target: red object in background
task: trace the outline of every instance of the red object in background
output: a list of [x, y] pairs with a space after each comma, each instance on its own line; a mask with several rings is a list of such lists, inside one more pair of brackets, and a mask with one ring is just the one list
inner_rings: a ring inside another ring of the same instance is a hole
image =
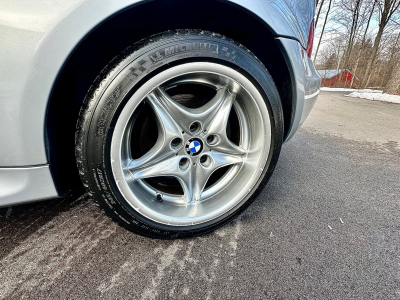
[[309, 33], [307, 45], [306, 50], [308, 57], [311, 58], [312, 51], [313, 47], [314, 33], [314, 18], [311, 23]]
[[[350, 86], [351, 84], [352, 79], [354, 76], [354, 82], [359, 79], [357, 77], [353, 75], [350, 71], [346, 69], [342, 70], [338, 70], [317, 70], [320, 75], [322, 79], [322, 86]], [[342, 72], [342, 77], [340, 80], [340, 75]]]

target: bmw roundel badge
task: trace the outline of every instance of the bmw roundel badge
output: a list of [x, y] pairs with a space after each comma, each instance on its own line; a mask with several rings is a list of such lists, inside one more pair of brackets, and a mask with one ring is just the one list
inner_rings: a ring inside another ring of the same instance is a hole
[[188, 154], [191, 156], [195, 156], [202, 152], [203, 148], [203, 142], [198, 138], [191, 138], [186, 142], [186, 146], [185, 146], [187, 154]]

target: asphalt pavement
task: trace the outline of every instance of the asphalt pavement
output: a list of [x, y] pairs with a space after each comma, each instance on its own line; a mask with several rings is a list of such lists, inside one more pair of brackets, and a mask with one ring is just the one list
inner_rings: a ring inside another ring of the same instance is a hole
[[162, 241], [142, 237], [129, 232], [110, 221], [87, 196], [58, 199], [0, 209], [0, 299], [149, 299], [400, 299], [400, 105], [345, 97], [344, 93], [322, 92], [309, 118], [295, 137], [284, 145], [278, 165], [267, 187], [251, 207], [233, 222], [211, 234], [188, 240]]

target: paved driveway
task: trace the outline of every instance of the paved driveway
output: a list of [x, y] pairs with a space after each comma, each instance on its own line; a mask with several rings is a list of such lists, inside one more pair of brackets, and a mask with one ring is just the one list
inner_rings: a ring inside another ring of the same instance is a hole
[[291, 141], [284, 145], [278, 166], [269, 184], [255, 203], [235, 221], [212, 234], [189, 240], [165, 241], [153, 240], [132, 234], [114, 224], [86, 197], [65, 199], [0, 209], [0, 299], [90, 299], [102, 297], [106, 299], [353, 299], [400, 299], [400, 105], [348, 98], [339, 93], [322, 92], [315, 108], [301, 130]]

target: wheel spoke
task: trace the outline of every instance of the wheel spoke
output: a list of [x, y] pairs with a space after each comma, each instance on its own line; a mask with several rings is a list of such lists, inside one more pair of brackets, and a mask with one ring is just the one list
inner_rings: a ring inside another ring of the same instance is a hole
[[235, 155], [223, 153], [215, 152], [211, 152], [207, 154], [212, 157], [212, 167], [213, 171], [214, 171], [219, 168], [230, 165], [243, 163], [244, 159], [244, 155]]
[[195, 167], [190, 166], [190, 168], [186, 174], [184, 175], [186, 176], [181, 176], [177, 177], [178, 180], [181, 184], [182, 188], [184, 192], [184, 196], [187, 202], [190, 202], [194, 200], [194, 187], [196, 183], [195, 178]]
[[194, 109], [191, 110], [192, 114], [195, 115], [196, 120], [200, 121], [203, 124], [204, 128], [207, 128], [209, 124], [214, 117], [218, 111], [218, 109], [224, 101], [228, 93], [228, 89], [225, 87], [221, 87], [223, 88], [218, 89], [215, 96], [209, 101], [204, 105], [198, 108]]
[[222, 152], [232, 154], [237, 154], [244, 155], [246, 152], [242, 147], [238, 146], [231, 142], [227, 136], [226, 130], [230, 113], [232, 108], [233, 103], [236, 95], [228, 91], [227, 92], [218, 109], [214, 116], [210, 119], [206, 125], [206, 134], [210, 136], [210, 135], [214, 135], [216, 137], [215, 142], [210, 145], [213, 149]]
[[219, 141], [214, 145], [211, 146], [212, 149], [218, 151], [229, 154], [235, 154], [242, 155], [246, 154], [246, 152], [242, 147], [238, 146], [233, 143], [226, 137], [220, 137]]
[[159, 137], [155, 145], [146, 153], [140, 158], [131, 160], [127, 167], [130, 171], [131, 170], [142, 168], [156, 163], [161, 161], [169, 157], [174, 156], [178, 149], [176, 150], [170, 149], [168, 144], [164, 137]]
[[[171, 176], [175, 177], [179, 181], [183, 188], [185, 197], [189, 203], [191, 200], [192, 202], [194, 193], [196, 184], [196, 167], [192, 165], [192, 163], [190, 159], [183, 155], [178, 156], [174, 156], [159, 162], [147, 167], [137, 170], [128, 170], [131, 172], [133, 180], [136, 180], [154, 177], [165, 176]], [[182, 164], [182, 160], [186, 160], [186, 164]]]
[[187, 187], [188, 191], [187, 195], [192, 197], [187, 200], [189, 201], [195, 201], [200, 200], [203, 191], [208, 180], [214, 171], [222, 167], [237, 164], [243, 163], [243, 155], [233, 155], [222, 153], [214, 152], [208, 154], [209, 158], [205, 165], [199, 162], [194, 166], [191, 167], [190, 181], [187, 182], [188, 186]]
[[200, 198], [201, 194], [210, 175], [205, 168], [204, 168], [198, 163], [193, 167], [193, 171], [192, 171], [194, 179], [192, 182], [191, 191], [192, 189], [192, 200], [190, 201], [195, 201], [200, 200]]
[[158, 106], [158, 109], [162, 110], [164, 114], [168, 114], [173, 121], [183, 130], [190, 133], [190, 124], [194, 121], [199, 121], [205, 129], [211, 122], [224, 102], [226, 97], [230, 94], [226, 87], [223, 87], [218, 89], [215, 96], [203, 106], [195, 109], [185, 107], [174, 100], [163, 90], [161, 88], [157, 88], [151, 93], [147, 97], [151, 102]]
[[161, 88], [157, 87], [154, 91], [150, 93], [147, 97], [153, 104], [153, 105], [158, 107], [163, 113], [163, 115], [168, 115], [173, 122], [180, 127], [180, 132], [183, 130], [187, 132], [189, 131], [189, 127], [191, 123], [195, 116], [189, 111], [189, 109], [180, 104], [174, 100]]
[[[199, 162], [193, 165], [192, 161], [185, 156], [175, 156], [166, 159], [147, 167], [136, 170], [130, 169], [133, 180], [145, 179], [146, 178], [162, 176], [172, 176], [178, 179], [181, 184], [184, 191], [184, 196], [188, 202], [196, 201], [200, 200], [203, 191], [207, 181], [214, 171], [225, 166], [243, 163], [243, 156], [237, 155], [233, 155], [222, 153], [214, 152], [208, 154], [210, 158], [209, 164], [205, 165]], [[180, 165], [183, 159], [187, 159], [187, 165]]]
[[[180, 160], [186, 156], [173, 156], [173, 157], [165, 159], [146, 167], [139, 169], [128, 169], [131, 173], [134, 180], [143, 179], [152, 177], [165, 176], [170, 176], [179, 177], [183, 173], [185, 173], [181, 169], [179, 165]], [[189, 171], [186, 169], [186, 173]]]
[[178, 106], [180, 105], [168, 97], [160, 88], [156, 88], [154, 91], [147, 95], [147, 98], [150, 104], [157, 116], [158, 123], [159, 127], [167, 137], [176, 136], [181, 137], [181, 131], [176, 120], [179, 120], [179, 115], [176, 110], [171, 109], [171, 105], [164, 105], [170, 101], [174, 103]]
[[227, 88], [221, 89], [225, 91], [222, 95], [215, 100], [218, 104], [218, 107], [215, 113], [211, 117], [208, 121], [206, 125], [207, 129], [207, 133], [216, 133], [225, 129], [227, 124], [232, 105], [236, 95], [231, 93]]
[[[155, 145], [146, 153], [141, 158], [130, 160], [128, 167], [130, 169], [142, 168], [158, 162], [173, 155], [183, 147], [183, 137], [180, 129], [172, 117], [155, 97], [153, 92], [146, 97], [156, 116], [156, 120], [158, 129], [158, 136]], [[174, 140], [179, 142], [174, 147], [170, 145]]]

